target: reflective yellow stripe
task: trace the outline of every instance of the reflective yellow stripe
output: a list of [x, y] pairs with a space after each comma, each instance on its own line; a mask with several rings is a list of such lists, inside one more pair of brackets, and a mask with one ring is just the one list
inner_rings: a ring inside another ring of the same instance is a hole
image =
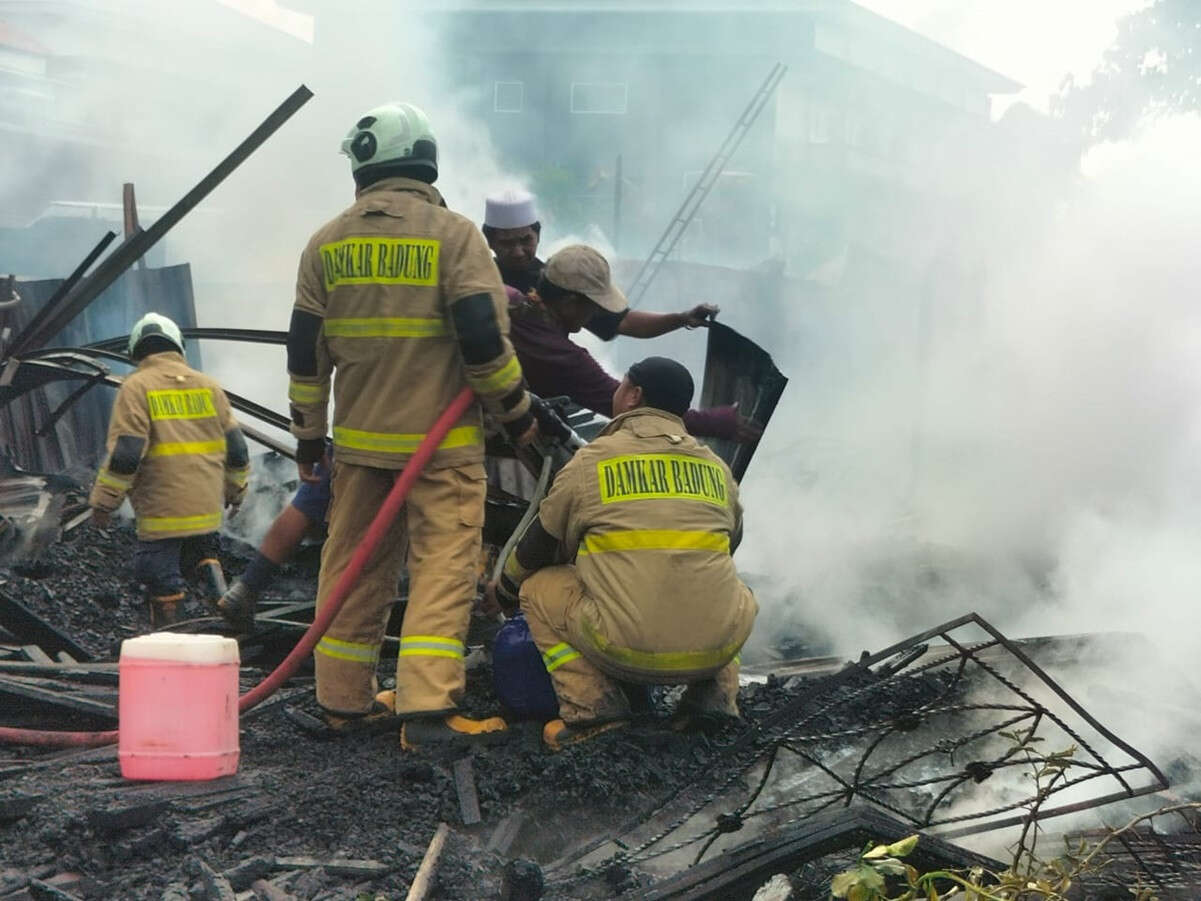
[[147, 531], [181, 531], [195, 529], [217, 529], [221, 523], [221, 513], [199, 515], [183, 517], [138, 517], [137, 524], [139, 529]]
[[323, 396], [323, 385], [314, 385], [290, 381], [288, 395], [289, 399], [296, 403], [302, 404], [319, 402]]
[[98, 473], [96, 478], [97, 482], [122, 491], [128, 490], [132, 483], [132, 479], [122, 479], [112, 475], [107, 469], [101, 469]]
[[377, 660], [379, 651], [379, 645], [351, 642], [324, 636], [318, 641], [314, 651], [330, 658], [359, 663], [364, 663], [374, 666]]
[[725, 470], [717, 463], [691, 456], [678, 454], [636, 454], [614, 457], [597, 461], [598, 486], [602, 503], [607, 503], [659, 498], [682, 499], [697, 501], [723, 507], [729, 505]]
[[210, 388], [194, 389], [153, 390], [146, 392], [151, 420], [216, 418], [216, 413]]
[[476, 377], [468, 376], [468, 380], [473, 390], [477, 393], [494, 393], [517, 381], [521, 375], [521, 367], [515, 355], [500, 370], [486, 377]]
[[439, 318], [402, 318], [365, 317], [361, 318], [348, 318], [326, 319], [324, 325], [326, 337], [365, 338], [432, 338], [449, 336], [450, 332], [443, 320]]
[[196, 454], [225, 453], [226, 443], [224, 439], [210, 441], [200, 442], [167, 442], [153, 445], [148, 452], [147, 457]]
[[[335, 426], [333, 430], [335, 445], [352, 449], [389, 453], [414, 453], [425, 436], [421, 433], [404, 434], [370, 432]], [[475, 426], [462, 426], [450, 430], [438, 448], [445, 449], [479, 445], [483, 443], [482, 429]]]
[[579, 555], [632, 550], [706, 550], [724, 553], [729, 553], [730, 546], [728, 534], [716, 532], [669, 530], [630, 530], [587, 534], [578, 551]]
[[244, 469], [238, 470], [226, 470], [226, 481], [239, 487], [246, 485], [248, 480], [248, 470]]
[[561, 666], [580, 657], [580, 653], [567, 643], [560, 643], [548, 649], [542, 656], [545, 667], [548, 673], [552, 672]]
[[504, 565], [502, 572], [507, 577], [516, 584], [520, 584], [529, 576], [532, 571], [521, 564], [514, 550], [509, 556]]
[[356, 236], [321, 245], [320, 252], [326, 290], [331, 290], [341, 285], [396, 284], [435, 286], [440, 282], [438, 269], [440, 242], [435, 239]]
[[415, 635], [401, 637], [399, 656], [427, 656], [463, 659], [465, 655], [465, 646], [462, 641], [444, 636]]
[[743, 640], [739, 640], [717, 649], [696, 651], [654, 652], [623, 648], [614, 645], [598, 632], [592, 623], [583, 620], [580, 625], [584, 634], [598, 653], [617, 664], [636, 669], [664, 672], [688, 672], [719, 668], [727, 664], [741, 648]]

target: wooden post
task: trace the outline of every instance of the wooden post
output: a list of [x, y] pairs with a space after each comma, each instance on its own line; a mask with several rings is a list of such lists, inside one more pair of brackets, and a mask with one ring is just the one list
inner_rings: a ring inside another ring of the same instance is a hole
[[[123, 183], [123, 208], [124, 238], [128, 240], [141, 231], [138, 219], [134, 183]], [[144, 257], [139, 257], [137, 264], [139, 269], [145, 269], [145, 262]]]
[[449, 826], [443, 822], [438, 827], [427, 849], [405, 901], [423, 901], [427, 896], [432, 885], [439, 858], [449, 832]]

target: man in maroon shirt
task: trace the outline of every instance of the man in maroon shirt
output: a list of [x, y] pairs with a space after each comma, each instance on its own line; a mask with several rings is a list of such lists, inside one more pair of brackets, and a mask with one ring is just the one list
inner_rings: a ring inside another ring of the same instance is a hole
[[[536, 289], [524, 296], [510, 286], [510, 337], [531, 391], [542, 396], [566, 395], [583, 407], [605, 416], [612, 417], [612, 398], [619, 381], [608, 374], [585, 348], [572, 341], [570, 335], [590, 326], [598, 314], [629, 317], [626, 298], [612, 282], [608, 263], [600, 253], [586, 245], [571, 245], [555, 253], [543, 267]], [[689, 410], [683, 418], [692, 435], [732, 439], [746, 443], [757, 439], [762, 430], [740, 415], [733, 405], [703, 410]]]
[[[511, 190], [486, 197], [484, 223], [481, 230], [494, 254], [504, 284], [528, 295], [536, 287], [545, 264], [537, 255], [541, 228], [533, 195], [525, 191]], [[719, 308], [711, 304], [699, 304], [689, 310], [678, 313], [663, 313], [632, 311], [624, 304], [617, 310], [595, 309], [591, 319], [582, 326], [606, 342], [619, 335], [642, 338], [652, 338], [683, 328], [694, 328], [704, 324], [719, 312]]]

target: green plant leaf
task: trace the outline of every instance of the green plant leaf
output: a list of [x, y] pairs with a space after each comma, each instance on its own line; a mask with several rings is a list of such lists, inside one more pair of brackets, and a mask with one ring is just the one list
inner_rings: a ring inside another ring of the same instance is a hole
[[856, 871], [847, 871], [837, 874], [833, 879], [831, 885], [831, 894], [836, 898], [846, 898], [851, 890], [857, 883], [858, 879]]
[[904, 857], [911, 853], [918, 844], [919, 837], [916, 833], [891, 844], [886, 847], [888, 855], [894, 857]]
[[860, 886], [874, 891], [883, 888], [885, 881], [883, 875], [870, 865], [861, 865], [855, 871], [857, 878], [857, 882]]

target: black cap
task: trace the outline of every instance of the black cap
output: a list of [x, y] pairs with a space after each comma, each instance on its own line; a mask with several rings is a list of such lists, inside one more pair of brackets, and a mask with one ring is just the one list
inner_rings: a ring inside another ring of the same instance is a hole
[[627, 375], [631, 383], [642, 388], [644, 404], [682, 417], [690, 407], [694, 388], [693, 380], [686, 367], [674, 360], [663, 357], [649, 357], [631, 366]]

